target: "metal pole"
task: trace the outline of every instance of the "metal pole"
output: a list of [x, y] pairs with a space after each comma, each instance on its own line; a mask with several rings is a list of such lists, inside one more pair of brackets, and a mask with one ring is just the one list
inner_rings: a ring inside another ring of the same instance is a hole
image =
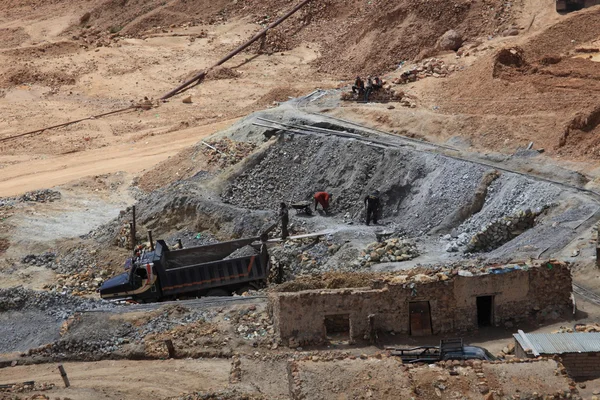
[[64, 365], [58, 365], [58, 368], [60, 372], [62, 378], [66, 387], [68, 388], [70, 385], [70, 383], [66, 372], [63, 366]]
[[150, 247], [151, 251], [154, 251], [154, 247], [152, 235], [152, 231], [150, 230], [147, 231], [148, 236], [149, 244], [150, 242]]
[[600, 222], [597, 226], [597, 233], [596, 252], [596, 266], [599, 267], [600, 267]]
[[135, 253], [136, 241], [136, 209], [135, 204], [132, 208], [132, 223], [131, 232], [132, 248], [134, 253]]
[[248, 41], [241, 45], [208, 69], [201, 72], [195, 76], [161, 97], [161, 101], [167, 99], [177, 94], [191, 84], [204, 78], [209, 70], [221, 65], [248, 47], [257, 40], [266, 35], [269, 30], [279, 25], [305, 5], [313, 0], [305, 0], [299, 4], [283, 16], [275, 21]]
[[169, 354], [169, 358], [175, 358], [175, 350], [172, 340], [168, 339], [164, 341], [167, 348], [168, 354]]

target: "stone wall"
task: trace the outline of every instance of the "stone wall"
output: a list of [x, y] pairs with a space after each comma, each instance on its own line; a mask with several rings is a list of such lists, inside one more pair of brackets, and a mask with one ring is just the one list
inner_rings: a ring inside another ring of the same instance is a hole
[[600, 353], [569, 353], [560, 355], [562, 362], [571, 378], [596, 378], [600, 377]]
[[491, 320], [495, 326], [510, 326], [526, 319], [542, 320], [559, 318], [561, 312], [571, 309], [571, 274], [566, 264], [549, 264], [527, 269], [507, 270], [502, 273], [490, 273], [472, 276], [456, 276], [447, 280], [430, 281], [425, 283], [411, 282], [400, 284], [387, 283], [378, 288], [314, 290], [286, 293], [271, 293], [268, 297], [277, 335], [283, 342], [293, 347], [301, 345], [323, 343], [326, 339], [325, 318], [330, 315], [349, 314], [349, 336], [352, 341], [367, 339], [370, 331], [370, 315], [376, 330], [397, 333], [410, 334], [410, 302], [429, 302], [432, 333], [437, 334], [466, 332], [478, 329], [477, 296], [493, 296]]

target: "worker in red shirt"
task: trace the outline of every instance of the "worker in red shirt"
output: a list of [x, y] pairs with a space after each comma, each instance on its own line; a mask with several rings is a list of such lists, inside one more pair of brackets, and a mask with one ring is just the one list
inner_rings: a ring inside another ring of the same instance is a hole
[[322, 204], [321, 205], [324, 211], [327, 211], [329, 207], [329, 203], [332, 199], [333, 195], [326, 192], [318, 192], [314, 194], [315, 206], [315, 212], [317, 209], [318, 204]]

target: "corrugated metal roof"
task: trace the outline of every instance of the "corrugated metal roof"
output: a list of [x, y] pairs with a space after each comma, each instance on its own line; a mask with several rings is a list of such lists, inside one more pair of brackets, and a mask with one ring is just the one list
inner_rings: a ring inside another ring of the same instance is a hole
[[576, 353], [600, 352], [600, 333], [594, 332], [587, 333], [581, 332], [576, 333], [535, 334], [518, 333], [513, 335], [523, 349], [527, 349], [533, 346], [535, 351], [540, 354], [553, 354]]

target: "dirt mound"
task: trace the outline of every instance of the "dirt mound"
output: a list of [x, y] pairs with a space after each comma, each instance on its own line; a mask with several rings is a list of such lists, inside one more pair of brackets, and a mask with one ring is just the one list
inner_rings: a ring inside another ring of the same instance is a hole
[[258, 106], [268, 106], [273, 105], [274, 102], [284, 102], [290, 100], [290, 98], [294, 98], [302, 95], [303, 91], [300, 89], [287, 86], [289, 87], [281, 87], [272, 89], [264, 95], [257, 100], [255, 104]]
[[231, 68], [220, 66], [212, 70], [206, 75], [205, 80], [213, 80], [234, 79], [240, 77], [241, 73]]
[[493, 71], [493, 77], [496, 78], [501, 77], [506, 74], [511, 74], [515, 69], [517, 73], [525, 74], [528, 65], [524, 57], [523, 50], [517, 46], [512, 48], [501, 49], [495, 56]]

